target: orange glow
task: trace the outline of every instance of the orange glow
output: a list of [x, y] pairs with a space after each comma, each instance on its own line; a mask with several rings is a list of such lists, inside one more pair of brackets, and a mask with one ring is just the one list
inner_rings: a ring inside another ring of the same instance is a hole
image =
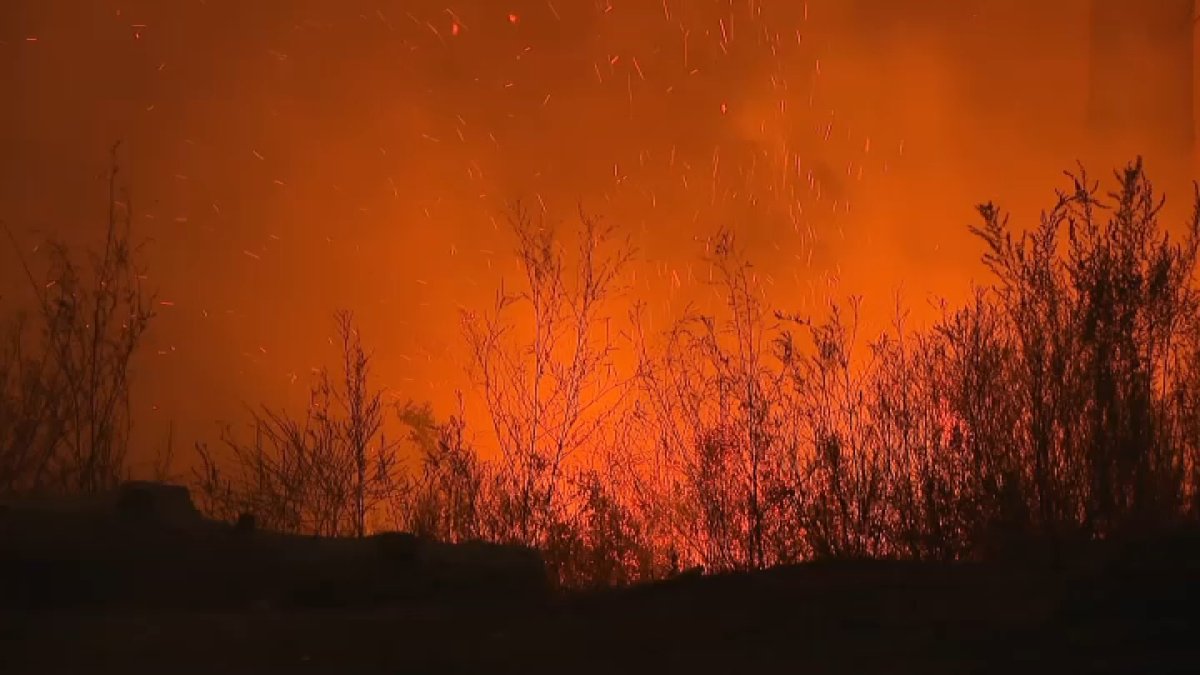
[[[51, 231], [79, 241], [92, 237], [103, 214], [105, 148], [124, 138], [137, 223], [148, 242], [149, 279], [167, 299], [138, 372], [139, 433], [155, 444], [173, 419], [179, 438], [211, 437], [215, 420], [241, 420], [244, 402], [304, 403], [305, 372], [332, 361], [329, 315], [340, 306], [354, 309], [376, 354], [380, 378], [398, 399], [430, 400], [444, 414], [466, 383], [459, 311], [489, 306], [502, 276], [513, 282], [512, 242], [502, 223], [506, 205], [518, 199], [548, 221], [569, 222], [578, 206], [619, 225], [640, 252], [628, 275], [628, 298], [645, 300], [648, 326], [660, 332], [689, 305], [712, 310], [718, 303], [702, 256], [710, 234], [729, 225], [748, 249], [770, 305], [796, 312], [819, 311], [824, 296], [862, 293], [868, 329], [888, 322], [899, 289], [918, 322], [934, 315], [930, 298], [962, 299], [981, 274], [978, 243], [966, 232], [976, 203], [995, 198], [1028, 223], [1061, 183], [1061, 170], [1083, 159], [1098, 176], [1145, 146], [1151, 172], [1168, 195], [1186, 195], [1194, 154], [1159, 151], [1154, 127], [1099, 137], [1088, 131], [1089, 0], [936, 2], [750, 0], [558, 2], [515, 0], [500, 8], [491, 0], [386, 2], [305, 0], [292, 3], [127, 1], [115, 6], [14, 0], [0, 6], [0, 59], [13, 78], [0, 117], [5, 181], [0, 181], [0, 216], [31, 239]], [[4, 291], [21, 281], [2, 263]], [[1151, 40], [1129, 49], [1156, 50]]]

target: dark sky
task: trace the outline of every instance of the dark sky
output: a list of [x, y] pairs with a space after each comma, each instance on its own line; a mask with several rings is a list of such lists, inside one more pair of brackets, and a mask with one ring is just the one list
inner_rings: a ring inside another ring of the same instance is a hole
[[[311, 368], [330, 361], [331, 311], [354, 308], [379, 356], [380, 376], [399, 398], [431, 399], [444, 410], [462, 381], [457, 311], [488, 302], [513, 246], [498, 223], [508, 202], [519, 198], [551, 220], [569, 219], [577, 204], [620, 224], [640, 248], [638, 290], [665, 317], [705, 291], [696, 288], [697, 238], [733, 224], [768, 278], [773, 301], [791, 308], [811, 306], [829, 274], [839, 275], [842, 290], [870, 292], [878, 312], [891, 308], [890, 293], [902, 285], [913, 305], [923, 305], [928, 291], [960, 295], [976, 270], [977, 247], [965, 232], [977, 202], [996, 197], [1029, 215], [1048, 200], [1062, 169], [1112, 149], [1087, 135], [1088, 2], [753, 0], [338, 0], [8, 0], [0, 5], [0, 215], [31, 247], [46, 233], [81, 242], [101, 232], [108, 147], [118, 139], [153, 282], [166, 302], [139, 371], [138, 416], [145, 434], [177, 419], [188, 437], [211, 435], [211, 420], [236, 417], [245, 401], [298, 401]], [[17, 282], [9, 256], [2, 280], [10, 290]]]

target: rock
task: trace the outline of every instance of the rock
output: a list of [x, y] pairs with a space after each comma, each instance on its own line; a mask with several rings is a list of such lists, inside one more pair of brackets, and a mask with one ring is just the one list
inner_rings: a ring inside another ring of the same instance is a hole
[[127, 521], [185, 526], [199, 523], [203, 519], [192, 502], [188, 488], [183, 486], [141, 481], [131, 481], [123, 484], [118, 488], [115, 503], [115, 511], [120, 518]]
[[251, 513], [241, 513], [238, 518], [235, 525], [235, 532], [239, 534], [248, 534], [252, 533], [257, 529], [255, 516]]
[[387, 566], [410, 567], [417, 563], [422, 549], [421, 540], [413, 534], [401, 532], [385, 532], [371, 537], [375, 544], [377, 553], [382, 563]]

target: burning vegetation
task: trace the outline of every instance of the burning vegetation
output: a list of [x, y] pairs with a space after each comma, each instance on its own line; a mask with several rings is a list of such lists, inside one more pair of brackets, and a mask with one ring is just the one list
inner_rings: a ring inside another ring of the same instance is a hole
[[[501, 286], [491, 309], [463, 314], [463, 336], [485, 415], [473, 421], [463, 412], [439, 423], [429, 408], [411, 403], [389, 406], [371, 376], [371, 355], [348, 312], [336, 317], [343, 358], [336, 373], [320, 371], [304, 413], [266, 407], [255, 413], [252, 438], [230, 431], [219, 449], [201, 445], [193, 484], [207, 513], [231, 521], [248, 512], [267, 530], [359, 537], [374, 530], [402, 530], [448, 542], [491, 541], [536, 547], [562, 585], [590, 587], [664, 578], [694, 568], [712, 571], [750, 570], [807, 560], [881, 558], [945, 561], [1072, 554], [1092, 540], [1123, 539], [1193, 525], [1200, 516], [1200, 414], [1200, 300], [1194, 282], [1200, 231], [1200, 198], [1180, 235], [1168, 235], [1160, 221], [1162, 201], [1138, 161], [1115, 173], [1108, 191], [1082, 171], [1069, 177], [1038, 223], [1018, 230], [993, 204], [983, 205], [975, 228], [992, 280], [925, 329], [910, 328], [900, 307], [892, 327], [869, 340], [859, 336], [856, 299], [832, 303], [817, 317], [777, 311], [765, 302], [761, 279], [728, 230], [707, 240], [704, 262], [724, 305], [718, 313], [683, 313], [664, 330], [649, 329], [638, 299], [621, 283], [634, 254], [616, 227], [582, 212], [574, 230], [560, 231], [517, 207], [508, 219], [522, 276], [516, 286]], [[46, 281], [31, 276], [41, 302], [31, 319], [11, 324], [4, 368], [3, 489], [6, 493], [108, 490], [130, 471], [123, 459], [129, 360], [151, 315], [136, 282], [134, 250], [115, 202], [106, 248], [86, 266], [53, 246]], [[385, 436], [385, 417], [407, 428], [406, 444]], [[27, 340], [30, 327], [41, 330], [42, 340]]]

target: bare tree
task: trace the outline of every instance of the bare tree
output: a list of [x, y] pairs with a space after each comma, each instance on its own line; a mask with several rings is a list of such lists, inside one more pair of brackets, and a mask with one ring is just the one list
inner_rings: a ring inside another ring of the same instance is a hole
[[[52, 241], [44, 248], [49, 269], [43, 274], [37, 273], [6, 225], [5, 230], [19, 257], [36, 302], [34, 318], [19, 316], [7, 328], [7, 343], [0, 355], [0, 400], [0, 490], [92, 492], [108, 489], [125, 476], [130, 427], [130, 378], [132, 361], [153, 316], [153, 295], [142, 288], [143, 271], [136, 260], [138, 251], [131, 241], [131, 209], [128, 193], [118, 186], [117, 146], [113, 147], [109, 184], [109, 208], [102, 246], [81, 260], [64, 244]], [[26, 332], [31, 326], [38, 329], [31, 345]]]
[[248, 444], [227, 429], [221, 438], [228, 457], [220, 458], [203, 445], [196, 446], [202, 463], [196, 474], [198, 492], [206, 511], [228, 518], [248, 511], [267, 527], [290, 532], [306, 532], [331, 536], [365, 536], [374, 509], [400, 496], [402, 485], [395, 445], [388, 442], [382, 432], [382, 392], [370, 386], [370, 356], [364, 349], [350, 312], [340, 312], [335, 316], [342, 355], [340, 389], [326, 370], [320, 371], [304, 415], [299, 417], [265, 407], [253, 413], [254, 440]]
[[1143, 522], [1168, 520], [1178, 513], [1187, 484], [1179, 438], [1172, 438], [1164, 402], [1180, 375], [1175, 369], [1200, 306], [1194, 282], [1200, 227], [1200, 210], [1186, 223], [1183, 241], [1175, 242], [1158, 224], [1163, 202], [1155, 193], [1138, 160], [1115, 175], [1119, 189], [1103, 200], [1085, 173], [1069, 174], [1073, 190], [1059, 193], [1057, 205], [1043, 216], [1040, 228], [1015, 240], [994, 205], [981, 206], [985, 225], [974, 230], [990, 247], [985, 260], [998, 278], [998, 295], [1020, 348], [1021, 370], [1010, 384], [1024, 395], [1029, 424], [1020, 430], [1031, 453], [1029, 460], [1040, 524], [1054, 535], [1057, 528], [1081, 529], [1085, 534], [1112, 535]]
[[444, 423], [437, 422], [429, 405], [419, 406], [409, 402], [399, 409], [401, 420], [409, 429], [409, 439], [419, 452], [422, 460], [420, 473], [411, 478], [413, 484], [402, 507], [403, 513], [400, 520], [409, 531], [442, 541], [456, 542], [495, 537], [487, 518], [489, 489], [492, 478], [492, 467], [481, 459], [465, 437], [466, 428], [460, 399], [459, 413]]
[[[510, 295], [501, 286], [491, 312], [464, 314], [464, 331], [471, 357], [471, 373], [484, 398], [501, 455], [494, 506], [504, 526], [504, 538], [538, 546], [545, 545], [560, 502], [565, 462], [597, 441], [626, 389], [612, 358], [616, 346], [605, 304], [618, 289], [621, 273], [633, 253], [628, 246], [613, 241], [613, 228], [581, 212], [577, 232], [577, 254], [570, 258], [552, 226], [535, 220], [518, 204], [508, 220], [517, 241], [516, 255], [523, 274], [522, 290]], [[523, 309], [527, 313], [520, 321], [512, 316]]]
[[[381, 436], [382, 422], [382, 390], [369, 390], [370, 357], [365, 350], [351, 312], [341, 310], [336, 316], [338, 334], [341, 342], [343, 361], [343, 388], [339, 398], [345, 413], [343, 431], [355, 470], [353, 490], [354, 500], [354, 527], [357, 537], [365, 536], [368, 511], [378, 495], [372, 495], [373, 477], [368, 474], [371, 469], [371, 445], [378, 435], [380, 447], [386, 447], [386, 440]], [[382, 464], [379, 469], [390, 475]], [[391, 459], [380, 456], [379, 460]]]
[[720, 231], [710, 245], [714, 283], [724, 302], [724, 317], [688, 313], [668, 331], [661, 351], [652, 350], [641, 331], [639, 378], [649, 433], [645, 441], [657, 448], [652, 489], [671, 504], [666, 507], [678, 546], [673, 557], [711, 569], [759, 568], [795, 556], [795, 539], [782, 534], [786, 527], [781, 516], [798, 494], [791, 452], [795, 450], [781, 428], [780, 391], [786, 373], [771, 350], [776, 329], [763, 303], [756, 273], [737, 249], [731, 232]]

